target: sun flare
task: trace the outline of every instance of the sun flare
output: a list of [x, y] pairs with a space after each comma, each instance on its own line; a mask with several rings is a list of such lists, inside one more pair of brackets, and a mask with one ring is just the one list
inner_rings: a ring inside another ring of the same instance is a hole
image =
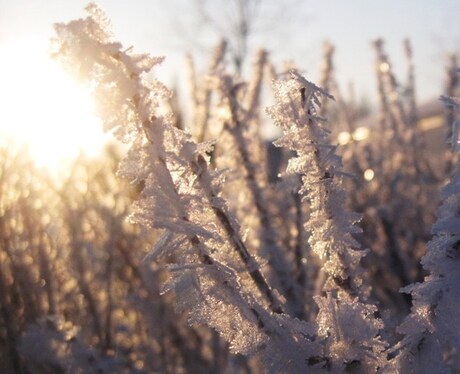
[[95, 155], [102, 149], [105, 141], [101, 123], [94, 115], [89, 90], [79, 85], [68, 76], [56, 62], [48, 57], [49, 43], [46, 39], [29, 38], [0, 45], [0, 99], [2, 104], [0, 111], [0, 137], [15, 144], [27, 146], [37, 165], [53, 169], [61, 167], [65, 162], [73, 159], [81, 152], [90, 155]]

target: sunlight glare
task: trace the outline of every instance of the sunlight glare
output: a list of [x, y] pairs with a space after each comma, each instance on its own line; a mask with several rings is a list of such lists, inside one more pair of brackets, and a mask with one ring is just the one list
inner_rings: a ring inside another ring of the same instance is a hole
[[340, 145], [344, 145], [350, 142], [351, 138], [352, 138], [350, 133], [346, 131], [343, 131], [339, 133], [337, 138], [338, 142]]
[[355, 129], [352, 135], [353, 140], [357, 141], [361, 141], [367, 139], [369, 136], [369, 129], [366, 127], [359, 127]]
[[69, 77], [57, 63], [48, 57], [49, 41], [45, 39], [29, 38], [0, 45], [0, 99], [2, 104], [0, 114], [0, 137], [13, 141], [18, 144], [26, 144], [37, 165], [53, 169], [59, 168], [82, 152], [90, 157], [100, 153], [105, 143], [105, 138], [100, 121], [94, 116], [89, 90], [79, 85]]
[[373, 180], [374, 178], [375, 173], [374, 172], [372, 169], [366, 169], [363, 174], [365, 180], [369, 182]]

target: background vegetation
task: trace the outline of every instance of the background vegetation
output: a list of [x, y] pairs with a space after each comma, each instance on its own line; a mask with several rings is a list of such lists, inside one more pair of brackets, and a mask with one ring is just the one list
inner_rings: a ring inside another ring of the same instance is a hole
[[[82, 22], [57, 27], [61, 58], [66, 64], [74, 39], [88, 37], [88, 60], [81, 62], [79, 73], [102, 82], [98, 88], [109, 96], [99, 98], [100, 110], [106, 114], [106, 126], [113, 127], [122, 139], [135, 145], [119, 170], [120, 155], [117, 148], [108, 147], [103, 158], [96, 160], [81, 157], [74, 162], [67, 178], [58, 183], [36, 169], [25, 151], [2, 146], [0, 172], [0, 372], [159, 372], [164, 373], [301, 372], [294, 359], [284, 362], [267, 347], [283, 347], [279, 355], [287, 354], [285, 333], [293, 347], [323, 342], [319, 353], [301, 353], [306, 370], [345, 372], [424, 372], [404, 356], [410, 351], [417, 361], [425, 337], [401, 345], [405, 336], [416, 336], [396, 327], [418, 313], [409, 294], [399, 292], [402, 287], [422, 281], [428, 273], [420, 266], [440, 201], [439, 191], [454, 171], [455, 159], [445, 141], [452, 135], [455, 101], [446, 110], [426, 117], [416, 101], [416, 86], [410, 41], [403, 42], [407, 58], [407, 76], [396, 77], [381, 39], [374, 42], [379, 112], [373, 115], [337, 85], [333, 46], [325, 42], [319, 86], [335, 97], [335, 102], [325, 100], [326, 95], [310, 87], [298, 73], [303, 68], [293, 65], [282, 67], [273, 65], [264, 49], [254, 55], [252, 73], [247, 77], [238, 76], [245, 53], [244, 42], [233, 66], [226, 66], [226, 40], [219, 43], [211, 55], [207, 70], [200, 75], [191, 56], [187, 56], [190, 116], [185, 116], [180, 102], [157, 82], [147, 87], [139, 77], [159, 61], [131, 54], [105, 36], [105, 19], [92, 7], [92, 14]], [[260, 102], [274, 102], [268, 113], [282, 127], [293, 120], [283, 118], [284, 89], [280, 85], [272, 98], [272, 80], [289, 80], [290, 76], [302, 88], [292, 113], [307, 116], [311, 128], [318, 125], [318, 138], [284, 127], [285, 135], [275, 148], [261, 136], [261, 128], [269, 120]], [[335, 299], [338, 314], [342, 305], [363, 303], [358, 315], [373, 314], [372, 336], [346, 337], [351, 314], [324, 334], [317, 330], [309, 337], [307, 324], [321, 327], [321, 318], [327, 320], [325, 303]], [[354, 261], [333, 235], [348, 235], [355, 220], [343, 223], [347, 210], [362, 213], [361, 230], [353, 233], [363, 250]], [[460, 370], [456, 339], [441, 345], [443, 369]], [[455, 73], [456, 59], [454, 55], [446, 69], [445, 95], [454, 96], [459, 85]], [[151, 140], [152, 152], [137, 136], [149, 138], [158, 126], [164, 141], [156, 143], [159, 133]], [[328, 159], [336, 149], [323, 142], [338, 143], [343, 162]], [[349, 353], [335, 344], [341, 339], [357, 349]], [[291, 161], [291, 174], [284, 173], [289, 159], [294, 155], [309, 162]], [[338, 197], [323, 211], [322, 205], [334, 192]], [[323, 133], [322, 117], [329, 119], [330, 134]], [[153, 114], [156, 105], [175, 116]], [[257, 335], [251, 323], [269, 337], [268, 342]], [[265, 327], [274, 321], [290, 331]], [[384, 361], [367, 359], [360, 349]], [[131, 179], [131, 184], [117, 177], [117, 171]], [[317, 228], [325, 222], [332, 222], [330, 229]], [[92, 70], [91, 59], [104, 68]], [[437, 122], [436, 126], [426, 126], [427, 118]], [[322, 242], [327, 249], [324, 253], [316, 247]], [[151, 87], [154, 98], [142, 90]], [[217, 275], [203, 271], [209, 265]], [[344, 338], [335, 336], [341, 327]], [[120, 86], [133, 80], [135, 86]], [[175, 190], [177, 201], [168, 194]]]

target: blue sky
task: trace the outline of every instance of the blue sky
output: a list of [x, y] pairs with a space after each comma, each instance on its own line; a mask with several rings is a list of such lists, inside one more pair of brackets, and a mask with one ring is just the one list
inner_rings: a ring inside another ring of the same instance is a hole
[[[420, 101], [441, 94], [445, 53], [459, 45], [460, 37], [460, 1], [456, 0], [350, 0], [296, 1], [283, 1], [270, 1], [289, 17], [279, 19], [275, 13], [251, 44], [263, 44], [269, 48], [277, 61], [293, 58], [312, 80], [317, 80], [322, 42], [326, 38], [336, 45], [336, 69], [340, 84], [343, 88], [349, 81], [353, 81], [358, 95], [366, 95], [372, 101], [375, 94], [375, 80], [373, 72], [374, 55], [369, 41], [382, 36], [386, 41], [386, 49], [399, 77], [404, 80], [404, 65], [402, 41], [406, 36], [412, 40], [416, 66], [418, 94]], [[161, 73], [165, 79], [171, 81], [182, 78], [183, 57], [187, 49], [192, 49], [190, 40], [205, 46], [218, 39], [213, 35], [205, 35], [196, 30], [196, 23], [191, 17], [194, 0], [134, 0], [130, 1], [100, 0], [100, 4], [112, 20], [116, 37], [126, 45], [134, 45], [137, 50], [168, 56]], [[0, 48], [6, 43], [32, 35], [46, 41], [52, 34], [52, 23], [60, 21], [66, 21], [84, 14], [82, 10], [88, 1], [74, 0], [0, 0]], [[288, 4], [284, 10], [280, 4]]]

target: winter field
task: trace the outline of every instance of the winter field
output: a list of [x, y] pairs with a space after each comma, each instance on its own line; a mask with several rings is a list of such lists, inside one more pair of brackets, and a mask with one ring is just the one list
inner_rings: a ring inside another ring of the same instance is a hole
[[[210, 51], [203, 67], [193, 55], [186, 55], [186, 83], [170, 88], [158, 79], [155, 71], [169, 59], [150, 55], [120, 42], [102, 8], [90, 3], [83, 18], [56, 24], [50, 52], [74, 83], [85, 88], [105, 129], [118, 143], [107, 143], [103, 156], [81, 155], [73, 159], [60, 179], [35, 162], [32, 150], [15, 147], [2, 138], [0, 145], [0, 373], [402, 373], [460, 373], [460, 177], [458, 155], [460, 140], [458, 59], [453, 53], [445, 62], [444, 88], [438, 100], [420, 106], [417, 100], [417, 85], [411, 40], [403, 40], [404, 74], [396, 74], [383, 39], [374, 40], [375, 110], [338, 83], [334, 45], [325, 41], [321, 51], [320, 79], [313, 83], [295, 61], [279, 65], [264, 48], [251, 53], [223, 39]], [[83, 113], [69, 114], [69, 121], [84, 121]], [[240, 33], [240, 47], [245, 45], [245, 32]], [[266, 136], [277, 133], [275, 141]]]

